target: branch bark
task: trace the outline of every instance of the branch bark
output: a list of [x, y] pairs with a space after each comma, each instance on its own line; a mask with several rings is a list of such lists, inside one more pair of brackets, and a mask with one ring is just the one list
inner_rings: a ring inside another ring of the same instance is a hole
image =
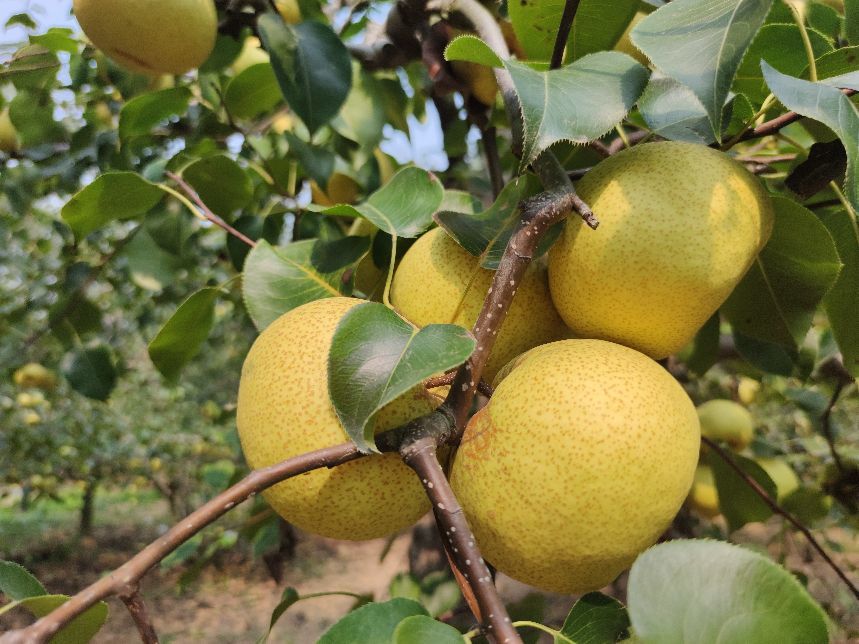
[[141, 641], [145, 644], [159, 644], [159, 639], [149, 617], [144, 600], [137, 587], [131, 593], [119, 595], [125, 605], [134, 621], [140, 635]]
[[566, 0], [558, 31], [556, 35], [553, 51], [550, 63], [550, 69], [556, 69], [560, 67], [563, 61], [564, 50], [581, 0]]

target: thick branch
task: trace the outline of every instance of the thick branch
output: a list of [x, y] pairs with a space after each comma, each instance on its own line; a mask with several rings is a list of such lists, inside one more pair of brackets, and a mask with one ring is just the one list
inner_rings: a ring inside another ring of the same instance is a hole
[[158, 644], [159, 640], [148, 614], [145, 603], [138, 589], [136, 588], [132, 593], [120, 595], [120, 598], [126, 606], [140, 634], [141, 640], [144, 644]]
[[116, 570], [74, 595], [71, 599], [49, 614], [28, 627], [6, 633], [0, 637], [0, 644], [38, 644], [46, 642], [67, 623], [98, 602], [112, 595], [133, 595], [140, 579], [155, 565], [191, 537], [249, 497], [285, 479], [317, 469], [335, 466], [362, 457], [352, 442], [318, 450], [301, 455], [264, 469], [254, 471], [242, 480], [200, 507], [158, 539]]
[[764, 488], [741, 468], [726, 451], [715, 442], [708, 438], [702, 436], [702, 441], [722, 459], [754, 491], [773, 512], [784, 518], [803, 534], [810, 544], [847, 586], [858, 601], [859, 599], [859, 588], [848, 578], [846, 574], [832, 559], [812, 534], [809, 529], [790, 513], [783, 509], [776, 501], [772, 499]]
[[573, 24], [580, 0], [566, 0], [562, 16], [553, 49], [550, 65], [550, 69], [556, 69], [560, 67], [563, 61], [564, 52], [568, 37]]
[[[404, 462], [416, 472], [432, 502], [441, 535], [476, 600], [479, 610], [476, 616], [481, 622], [485, 633], [498, 643], [514, 643], [522, 641], [512, 624], [506, 609], [497, 592], [489, 569], [483, 559], [467, 521], [438, 460], [436, 452], [436, 442], [431, 436], [406, 443], [400, 450]], [[469, 590], [463, 590], [467, 596]]]

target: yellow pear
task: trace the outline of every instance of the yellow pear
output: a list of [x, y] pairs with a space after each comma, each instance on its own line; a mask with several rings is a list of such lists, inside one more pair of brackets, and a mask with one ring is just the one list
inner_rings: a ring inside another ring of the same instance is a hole
[[697, 408], [702, 435], [712, 440], [727, 443], [734, 451], [741, 451], [751, 443], [754, 435], [754, 422], [752, 416], [744, 406], [730, 400], [716, 399], [705, 402]]
[[326, 188], [323, 190], [319, 184], [314, 180], [310, 182], [312, 199], [313, 203], [323, 206], [331, 206], [341, 203], [355, 203], [359, 196], [361, 188], [357, 182], [352, 177], [340, 172], [334, 172], [329, 178]]
[[755, 177], [725, 154], [702, 145], [678, 142], [660, 142], [638, 145], [602, 161], [581, 180], [577, 187], [580, 196], [590, 205], [601, 222], [598, 230], [589, 230], [578, 216], [569, 217], [564, 232], [549, 254], [549, 277], [552, 297], [560, 315], [577, 335], [615, 341], [661, 359], [683, 347], [732, 292], [768, 239], [773, 225], [773, 209], [769, 196]]
[[182, 74], [201, 65], [213, 50], [217, 32], [217, 14], [213, 0], [73, 0], [74, 13], [83, 31], [95, 46], [126, 68], [149, 75], [170, 74]]
[[[244, 362], [238, 394], [237, 427], [245, 458], [252, 468], [263, 468], [307, 452], [349, 441], [328, 396], [328, 352], [337, 324], [347, 311], [363, 301], [357, 299], [338, 297], [318, 300], [289, 311], [266, 328], [255, 341]], [[324, 468], [285, 481], [262, 493], [270, 505], [286, 519], [306, 531], [333, 538], [359, 540], [385, 536], [409, 526], [428, 510], [429, 503], [418, 479], [396, 453], [369, 456], [329, 470]], [[381, 410], [375, 417], [376, 432], [386, 430], [431, 411], [438, 402], [419, 385]]]
[[545, 591], [580, 594], [607, 585], [665, 530], [684, 501], [692, 483], [698, 459], [700, 436], [695, 408], [681, 386], [657, 363], [635, 350], [602, 340], [564, 340], [535, 348], [527, 353], [499, 384], [488, 405], [471, 418], [453, 461], [451, 483], [486, 559], [504, 573]]
[[301, 22], [301, 11], [297, 0], [275, 0], [275, 5], [278, 11], [285, 22], [289, 24], [296, 24]]
[[254, 36], [246, 38], [239, 54], [230, 66], [236, 76], [246, 69], [254, 65], [264, 63], [270, 63], [270, 58], [267, 52], [261, 48], [261, 44], [258, 38]]
[[17, 132], [9, 116], [9, 111], [8, 107], [0, 111], [0, 151], [7, 153], [16, 152], [19, 148], [19, 142]]
[[646, 56], [632, 44], [629, 35], [633, 28], [648, 15], [640, 10], [634, 16], [619, 39], [615, 46], [615, 50], [629, 55], [643, 65], [648, 66], [649, 62]]
[[739, 380], [737, 389], [738, 389], [737, 393], [739, 398], [742, 403], [747, 405], [753, 403], [761, 387], [761, 383], [757, 380], [743, 376]]
[[56, 375], [49, 369], [38, 363], [27, 363], [15, 371], [13, 375], [13, 380], [16, 385], [22, 388], [37, 388], [47, 390], [53, 389], [57, 383]]
[[696, 467], [693, 484], [688, 497], [689, 506], [699, 514], [707, 518], [712, 518], [720, 515], [719, 499], [713, 472], [711, 466], [701, 463]]
[[[434, 323], [453, 323], [471, 329], [475, 323], [495, 272], [479, 267], [479, 260], [460, 246], [439, 227], [423, 235], [405, 254], [394, 275], [391, 292], [391, 300], [396, 309], [407, 319], [421, 327]], [[490, 382], [502, 367], [514, 357], [538, 345], [568, 337], [569, 333], [552, 304], [548, 289], [545, 269], [538, 263], [534, 263], [528, 270], [519, 286], [511, 307], [499, 332], [484, 372], [486, 379]]]
[[800, 487], [800, 482], [796, 473], [793, 469], [783, 458], [774, 457], [754, 459], [763, 468], [776, 485], [777, 491], [777, 500], [781, 501], [795, 491]]

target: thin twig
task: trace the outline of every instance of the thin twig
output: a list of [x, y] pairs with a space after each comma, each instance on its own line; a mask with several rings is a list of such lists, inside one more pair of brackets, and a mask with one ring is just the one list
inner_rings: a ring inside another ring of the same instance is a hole
[[[429, 378], [423, 382], [426, 389], [432, 389], [438, 387], [452, 384], [456, 375], [456, 371], [454, 370], [441, 375]], [[493, 395], [494, 391], [491, 385], [481, 378], [478, 384], [478, 391], [490, 399]]]
[[498, 150], [496, 136], [496, 129], [493, 125], [489, 127], [481, 127], [481, 136], [492, 188], [493, 198], [497, 198], [500, 194], [504, 187], [505, 183]]
[[483, 559], [462, 509], [451, 488], [437, 457], [435, 439], [428, 437], [405, 443], [400, 452], [405, 463], [413, 469], [421, 480], [427, 494], [432, 502], [442, 539], [449, 544], [452, 556], [467, 582], [479, 608], [478, 618], [483, 626], [484, 633], [499, 643], [523, 642], [512, 624], [506, 609], [495, 588], [490, 571]]
[[848, 578], [846, 574], [831, 558], [826, 551], [818, 542], [807, 527], [791, 514], [780, 506], [757, 481], [744, 471], [725, 450], [712, 440], [702, 436], [702, 441], [720, 457], [762, 500], [773, 512], [784, 518], [803, 534], [810, 544], [848, 587], [856, 599], [859, 600], [859, 588]]
[[831, 424], [831, 414], [844, 388], [845, 384], [844, 380], [839, 380], [836, 384], [829, 401], [820, 419], [822, 432], [827, 442], [834, 462], [839, 472], [843, 474], [845, 470], [844, 464], [836, 449], [834, 436]]
[[626, 142], [620, 137], [612, 141], [607, 147], [609, 155], [613, 155], [627, 148], [627, 143], [631, 146], [638, 144], [653, 136], [652, 132], [645, 130], [638, 130], [628, 134]]
[[354, 443], [350, 442], [300, 455], [264, 469], [255, 470], [239, 482], [212, 499], [193, 512], [157, 540], [153, 542], [120, 567], [79, 592], [58, 608], [26, 628], [8, 632], [0, 637], [0, 644], [39, 644], [46, 642], [66, 624], [89, 608], [105, 598], [114, 595], [133, 594], [140, 579], [154, 566], [183, 543], [220, 517], [251, 496], [285, 479], [317, 469], [335, 466], [362, 457]]
[[563, 61], [564, 50], [573, 24], [580, 0], [566, 0], [559, 27], [557, 32], [550, 64], [550, 69], [556, 69], [560, 67]]
[[145, 644], [158, 644], [159, 640], [148, 614], [144, 600], [137, 587], [131, 593], [125, 594], [121, 594], [120, 598], [125, 605], [134, 621], [140, 635], [141, 641]]
[[214, 213], [203, 201], [197, 192], [180, 176], [172, 172], [167, 172], [166, 175], [177, 184], [188, 197], [201, 209], [202, 213], [206, 219], [225, 230], [227, 233], [232, 235], [252, 248], [256, 247], [256, 242], [252, 240], [226, 222], [219, 216]]

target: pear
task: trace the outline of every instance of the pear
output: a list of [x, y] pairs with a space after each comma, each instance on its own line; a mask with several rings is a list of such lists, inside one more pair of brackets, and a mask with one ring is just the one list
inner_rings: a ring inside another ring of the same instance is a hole
[[796, 473], [793, 469], [783, 458], [775, 457], [754, 459], [763, 468], [776, 485], [777, 493], [777, 501], [782, 501], [800, 487], [800, 482]]
[[55, 373], [49, 369], [38, 363], [27, 363], [15, 371], [13, 375], [13, 381], [18, 387], [25, 388], [37, 388], [45, 390], [50, 390], [56, 387], [57, 381]]
[[702, 145], [679, 142], [659, 142], [635, 146], [601, 162], [580, 181], [577, 187], [580, 196], [589, 204], [601, 222], [597, 230], [587, 228], [579, 217], [569, 217], [564, 233], [549, 253], [549, 278], [552, 297], [560, 315], [577, 335], [615, 341], [660, 359], [682, 348], [730, 295], [770, 236], [774, 213], [769, 196], [755, 177], [725, 154]]
[[578, 339], [560, 341], [535, 348], [523, 356], [499, 384], [488, 405], [471, 418], [453, 461], [450, 481], [486, 559], [507, 575], [548, 592], [581, 593], [606, 586], [666, 529], [681, 506], [693, 482], [701, 437], [695, 407], [679, 384], [653, 360], [634, 350], [607, 341]]
[[182, 74], [201, 65], [213, 50], [217, 33], [217, 13], [213, 0], [73, 0], [74, 13], [85, 34], [96, 47], [127, 69], [153, 76], [164, 74]]
[[[493, 271], [481, 268], [478, 260], [459, 245], [439, 227], [423, 235], [405, 254], [394, 276], [391, 292], [391, 300], [396, 309], [407, 319], [421, 327], [433, 323], [452, 323], [471, 328], [475, 323], [494, 275]], [[568, 337], [569, 333], [552, 304], [547, 285], [545, 268], [536, 261], [528, 270], [519, 287], [496, 340], [484, 372], [489, 382], [506, 363], [521, 353], [541, 344]]]
[[236, 76], [246, 69], [254, 65], [264, 63], [270, 63], [270, 58], [267, 52], [261, 48], [261, 44], [258, 38], [254, 36], [246, 38], [239, 54], [230, 67]]
[[[287, 312], [267, 327], [255, 341], [244, 362], [238, 393], [237, 424], [242, 449], [250, 468], [263, 468], [307, 452], [349, 441], [328, 396], [328, 353], [337, 324], [349, 309], [363, 302], [355, 298], [336, 297], [314, 301]], [[418, 479], [396, 454], [370, 455], [331, 469], [321, 469], [284, 481], [262, 494], [276, 512], [303, 530], [331, 538], [358, 540], [387, 536], [412, 524], [429, 509], [429, 503]], [[421, 387], [417, 387], [381, 409], [374, 419], [376, 432], [392, 428], [431, 411], [439, 402]]]
[[275, 5], [278, 11], [285, 22], [289, 24], [296, 24], [301, 22], [302, 16], [298, 0], [275, 0]]
[[714, 476], [711, 466], [700, 462], [696, 469], [694, 479], [693, 485], [688, 497], [689, 506], [699, 514], [707, 518], [714, 518], [720, 514], [719, 499]]
[[16, 152], [19, 148], [19, 142], [17, 132], [9, 116], [9, 111], [8, 107], [0, 111], [0, 151], [7, 153]]
[[702, 435], [713, 440], [726, 443], [735, 451], [741, 451], [751, 443], [754, 435], [754, 420], [746, 408], [739, 404], [730, 400], [715, 399], [706, 402], [699, 406], [697, 410], [701, 425]]

